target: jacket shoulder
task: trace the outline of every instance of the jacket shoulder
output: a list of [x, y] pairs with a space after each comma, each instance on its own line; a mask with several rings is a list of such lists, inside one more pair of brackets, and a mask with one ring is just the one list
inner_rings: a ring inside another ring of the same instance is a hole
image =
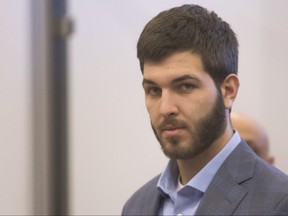
[[160, 204], [160, 200], [161, 198], [159, 193], [157, 189], [157, 183], [160, 176], [160, 174], [149, 181], [136, 191], [128, 200], [125, 204], [122, 211], [122, 215], [153, 215], [155, 210], [158, 210]]
[[[241, 170], [243, 173], [243, 169], [253, 171], [249, 172], [252, 176], [249, 178], [242, 178], [242, 180], [244, 181], [240, 181], [241, 172], [234, 167], [238, 172], [237, 179], [239, 184], [248, 192], [246, 196], [241, 203], [235, 213], [242, 215], [264, 215], [262, 214], [271, 215], [288, 215], [288, 175], [278, 169], [274, 166], [268, 163], [257, 156], [252, 152], [248, 151], [245, 146], [244, 148], [245, 154], [241, 154], [242, 158], [240, 160], [242, 166]], [[244, 164], [248, 161], [251, 161], [246, 164]], [[233, 159], [237, 158], [237, 155]], [[245, 176], [248, 177], [249, 175]]]

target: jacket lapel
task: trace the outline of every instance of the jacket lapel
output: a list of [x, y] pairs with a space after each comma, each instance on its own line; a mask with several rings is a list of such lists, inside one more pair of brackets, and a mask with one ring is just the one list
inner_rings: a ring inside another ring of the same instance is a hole
[[161, 207], [163, 198], [161, 196], [158, 192], [157, 190], [157, 192], [153, 198], [152, 197], [151, 203], [148, 207], [147, 205], [145, 209], [144, 207], [142, 214], [141, 212], [141, 215], [159, 215], [159, 210]]
[[232, 215], [235, 210], [240, 203], [248, 192], [248, 190], [241, 186], [241, 183], [250, 179], [253, 175], [255, 163], [255, 159], [246, 143], [242, 141], [226, 160], [216, 174], [213, 180], [207, 189], [195, 214], [196, 215]]
[[144, 216], [153, 215], [159, 215], [159, 209], [161, 208], [163, 200], [163, 197], [162, 197], [157, 189], [157, 183], [160, 177], [160, 175], [159, 175], [152, 179], [150, 183], [148, 183], [144, 190], [145, 190], [145, 196], [141, 197], [141, 200], [137, 200], [142, 203], [136, 206], [138, 207], [129, 215], [146, 215]]

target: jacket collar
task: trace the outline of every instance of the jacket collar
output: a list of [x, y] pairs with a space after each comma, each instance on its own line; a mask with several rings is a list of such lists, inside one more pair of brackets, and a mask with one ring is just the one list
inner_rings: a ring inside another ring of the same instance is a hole
[[242, 183], [253, 177], [256, 162], [254, 154], [248, 146], [245, 141], [242, 140], [241, 142], [226, 160], [216, 174], [203, 197], [199, 206], [196, 212], [196, 215], [232, 215], [235, 210], [241, 201], [246, 195], [249, 191], [242, 186], [241, 185]]

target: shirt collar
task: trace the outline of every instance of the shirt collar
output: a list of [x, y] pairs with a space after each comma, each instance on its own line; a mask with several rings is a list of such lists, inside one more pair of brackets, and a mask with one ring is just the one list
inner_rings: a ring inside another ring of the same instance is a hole
[[[214, 177], [216, 173], [223, 163], [233, 150], [237, 147], [241, 140], [239, 134], [236, 130], [232, 137], [220, 152], [203, 168], [184, 186], [192, 187], [204, 193], [208, 187]], [[179, 172], [176, 160], [170, 160], [166, 168], [159, 178], [158, 182], [157, 187], [160, 193], [165, 196], [170, 195], [176, 191], [178, 182]]]

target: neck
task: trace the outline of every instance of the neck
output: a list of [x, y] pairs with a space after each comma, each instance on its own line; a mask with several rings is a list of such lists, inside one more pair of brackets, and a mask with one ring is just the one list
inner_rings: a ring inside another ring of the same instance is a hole
[[184, 160], [177, 160], [180, 176], [180, 180], [183, 185], [187, 184], [203, 167], [219, 153], [228, 142], [231, 138], [233, 135], [233, 130], [230, 128], [226, 128], [226, 129], [222, 136], [220, 137], [211, 144], [209, 148], [205, 149], [204, 151], [197, 155], [192, 158], [191, 158]]

